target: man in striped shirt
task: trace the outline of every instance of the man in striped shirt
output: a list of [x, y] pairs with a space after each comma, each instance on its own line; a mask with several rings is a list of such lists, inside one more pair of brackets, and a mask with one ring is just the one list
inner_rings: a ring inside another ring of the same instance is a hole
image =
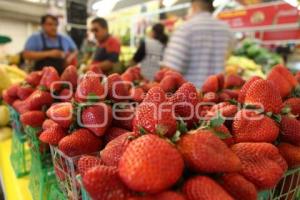
[[206, 78], [210, 75], [220, 73], [224, 70], [225, 59], [233, 45], [233, 35], [228, 25], [214, 18], [211, 13], [212, 13], [214, 9], [212, 4], [213, 0], [192, 0], [192, 4], [191, 8], [192, 16], [187, 22], [179, 27], [173, 34], [165, 52], [164, 58], [162, 64], [163, 67], [167, 67], [176, 70], [183, 74], [187, 80], [193, 83], [198, 87], [201, 87]]

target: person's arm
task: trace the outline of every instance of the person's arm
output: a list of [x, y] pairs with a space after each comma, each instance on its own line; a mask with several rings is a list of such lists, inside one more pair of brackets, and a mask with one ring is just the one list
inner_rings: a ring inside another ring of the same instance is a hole
[[161, 64], [161, 67], [165, 68], [169, 68], [173, 70], [177, 71], [181, 73], [184, 73], [187, 61], [188, 61], [190, 52], [190, 47], [189, 36], [190, 38], [188, 31], [184, 25], [183, 25], [177, 29], [173, 34], [169, 42], [165, 51], [163, 60]]
[[132, 60], [133, 65], [138, 63], [142, 61], [145, 58], [146, 54], [146, 45], [144, 40], [141, 40], [139, 47], [136, 52]]

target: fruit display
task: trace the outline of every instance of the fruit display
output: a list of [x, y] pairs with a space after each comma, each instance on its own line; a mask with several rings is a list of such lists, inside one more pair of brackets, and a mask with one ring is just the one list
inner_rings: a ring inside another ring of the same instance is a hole
[[267, 200], [287, 192], [295, 198], [300, 186], [300, 182], [293, 181], [288, 188], [281, 180], [289, 170], [300, 168], [300, 159], [298, 152], [300, 147], [299, 88], [298, 78], [281, 65], [275, 65], [265, 78], [254, 76], [247, 81], [237, 74], [217, 74], [208, 77], [200, 89], [185, 80], [182, 75], [169, 69], [162, 69], [156, 73], [154, 81], [144, 80], [138, 67], [130, 67], [122, 74], [103, 75], [100, 70], [90, 70], [81, 76], [72, 65], [68, 67], [60, 77], [53, 67], [46, 67], [41, 71], [30, 73], [21, 84], [13, 85], [3, 93], [4, 100], [21, 114], [22, 125], [41, 128], [37, 135], [42, 144], [51, 146], [51, 150], [54, 170], [58, 181], [68, 199], [81, 199], [81, 186], [93, 200], [145, 200], [149, 199], [166, 200], [174, 199], [183, 200], [245, 200], [257, 200], [261, 191], [273, 190]]

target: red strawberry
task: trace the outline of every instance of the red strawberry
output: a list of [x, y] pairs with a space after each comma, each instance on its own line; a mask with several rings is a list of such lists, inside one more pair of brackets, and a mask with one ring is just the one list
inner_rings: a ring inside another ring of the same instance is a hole
[[294, 145], [300, 146], [300, 122], [295, 119], [284, 116], [283, 115], [280, 125], [281, 135], [281, 139], [286, 142], [288, 142]]
[[160, 70], [155, 74], [154, 80], [157, 82], [161, 82], [161, 81], [164, 77], [166, 72], [170, 70], [171, 69], [164, 68]]
[[227, 93], [221, 92], [219, 95], [219, 102], [226, 102], [230, 100], [231, 100], [230, 94], [229, 96]]
[[149, 133], [162, 135], [167, 136], [172, 136], [176, 131], [177, 124], [172, 111], [172, 107], [171, 103], [167, 101], [165, 92], [159, 87], [156, 87], [149, 90], [143, 102], [137, 108], [135, 118], [133, 124], [134, 128], [134, 132], [139, 133], [143, 132], [143, 130]]
[[99, 136], [103, 136], [108, 128], [110, 127], [112, 120], [112, 110], [110, 106], [105, 104], [106, 103], [99, 103], [94, 106], [87, 107], [87, 108], [83, 110], [81, 115], [82, 125], [91, 131], [96, 135]]
[[250, 182], [242, 176], [240, 174], [234, 173], [230, 173], [232, 174], [226, 174], [221, 177], [221, 179], [220, 183], [225, 190], [235, 199], [248, 200], [257, 200], [258, 193], [256, 188], [255, 185]]
[[93, 153], [99, 151], [101, 147], [102, 141], [89, 131], [90, 130], [84, 129], [79, 129], [75, 131], [70, 135], [66, 136], [62, 139], [60, 141], [58, 145], [58, 147], [62, 152], [71, 157], [86, 154]]
[[28, 106], [25, 101], [17, 100], [15, 102], [14, 100], [12, 107], [13, 105], [13, 107], [19, 114], [23, 114], [29, 111]]
[[259, 114], [253, 111], [247, 110], [240, 110], [234, 118], [232, 134], [234, 135], [235, 140], [237, 143], [244, 142], [267, 142], [271, 143], [275, 141], [277, 138], [279, 134], [279, 128], [277, 124], [270, 118], [262, 114]]
[[134, 81], [135, 80], [139, 80], [143, 77], [141, 75], [141, 71], [140, 67], [134, 66], [136, 67], [131, 67], [127, 69], [125, 73], [128, 73], [132, 75]]
[[287, 99], [284, 103], [285, 106], [287, 106], [291, 109], [291, 113], [295, 115], [300, 116], [300, 98], [289, 98], [291, 99]]
[[259, 77], [255, 76], [253, 77], [245, 83], [241, 89], [239, 94], [238, 101], [240, 103], [244, 103], [246, 95], [246, 94], [253, 83], [258, 80], [263, 80]]
[[219, 89], [223, 89], [224, 87], [225, 82], [225, 78], [224, 74], [219, 74], [217, 75], [218, 77], [218, 83]]
[[271, 144], [267, 143], [240, 143], [234, 145], [231, 147], [233, 151], [240, 159], [242, 163], [242, 169], [241, 174], [247, 179], [256, 185], [256, 187], [260, 190], [273, 188], [280, 180], [284, 174], [287, 169], [287, 164], [283, 157], [280, 154], [277, 148]]
[[183, 189], [184, 193], [186, 196], [188, 200], [234, 200], [223, 188], [212, 179], [208, 177], [204, 176], [197, 176], [190, 179], [185, 182]]
[[79, 102], [85, 102], [90, 100], [94, 100], [94, 101], [98, 100], [102, 100], [105, 99], [106, 96], [104, 88], [101, 84], [99, 76], [95, 73], [90, 71], [89, 72], [85, 74], [85, 75], [79, 84], [76, 91], [75, 95], [75, 99]]
[[38, 111], [30, 111], [20, 115], [20, 120], [24, 126], [25, 125], [33, 127], [41, 127], [46, 117], [44, 112]]
[[130, 91], [130, 96], [133, 101], [138, 102], [139, 102], [139, 103], [143, 101], [145, 94], [144, 90], [141, 88], [131, 88]]
[[299, 85], [300, 83], [300, 72], [297, 72], [297, 73], [295, 77], [298, 82]]
[[93, 65], [93, 64], [89, 67], [88, 71], [91, 71], [99, 75], [103, 75], [103, 73], [102, 69], [100, 65]]
[[167, 93], [170, 93], [168, 92], [172, 93], [176, 91], [178, 86], [177, 85], [177, 79], [173, 76], [165, 76], [160, 83], [161, 84], [159, 84], [162, 89]]
[[60, 126], [56, 125], [55, 125], [43, 131], [39, 137], [39, 140], [45, 143], [52, 145], [58, 145], [61, 140], [66, 136], [65, 132]]
[[58, 103], [53, 105], [48, 109], [46, 113], [48, 117], [61, 126], [61, 127], [65, 128], [69, 128], [72, 123], [73, 119], [73, 106], [71, 103], [65, 102], [67, 103]]
[[129, 99], [129, 91], [127, 87], [123, 81], [120, 75], [116, 73], [115, 73], [107, 77], [107, 90], [108, 92], [107, 97], [110, 99], [118, 102], [123, 101]]
[[234, 75], [230, 75], [226, 77], [225, 86], [225, 88], [230, 88], [239, 87], [243, 86], [245, 82], [240, 76]]
[[12, 97], [8, 95], [7, 91], [3, 91], [2, 96], [2, 97], [4, 101], [5, 102], [10, 105], [13, 105], [14, 101], [18, 98], [16, 97]]
[[276, 86], [279, 90], [282, 98], [284, 98], [290, 94], [295, 86], [297, 85], [297, 82], [294, 76], [289, 72], [287, 68], [280, 65], [277, 65], [272, 69], [268, 75], [268, 80], [273, 81]]
[[76, 86], [77, 88], [78, 77], [77, 68], [75, 66], [71, 65], [65, 69], [60, 78], [61, 81], [64, 81], [69, 83], [70, 85], [71, 83], [72, 88], [68, 88], [71, 89], [75, 90]]
[[131, 142], [125, 151], [119, 162], [119, 174], [124, 183], [130, 188], [136, 191], [143, 192], [156, 193], [164, 190], [170, 187], [176, 183], [181, 176], [183, 170], [184, 164], [181, 156], [177, 149], [170, 144], [166, 141], [162, 139], [155, 135], [149, 135], [145, 135]]
[[73, 97], [73, 92], [69, 89], [63, 89], [59, 94], [59, 99], [63, 102], [71, 102], [71, 101]]
[[219, 83], [218, 76], [216, 75], [212, 75], [208, 77], [204, 83], [202, 87], [202, 92], [205, 93], [212, 92], [216, 93], [220, 89], [219, 87]]
[[43, 70], [42, 78], [41, 79], [39, 85], [42, 86], [46, 87], [48, 90], [53, 89], [55, 91], [59, 90], [61, 86], [58, 82], [60, 81], [60, 78], [58, 73], [55, 68], [51, 67], [44, 67]]
[[122, 80], [125, 82], [133, 82], [134, 80], [134, 76], [128, 72], [124, 72], [121, 76]]
[[35, 72], [31, 72], [30, 75], [29, 73], [25, 79], [25, 81], [31, 85], [31, 86], [36, 87], [38, 86], [42, 77], [42, 71], [33, 71]]
[[142, 86], [143, 90], [146, 92], [148, 92], [151, 88], [156, 87], [160, 87], [159, 83], [155, 82], [151, 82], [147, 83], [143, 85]]
[[17, 95], [19, 89], [21, 86], [17, 84], [10, 86], [6, 91], [8, 96], [12, 97], [13, 98], [18, 97], [18, 93]]
[[278, 147], [280, 153], [284, 158], [287, 162], [290, 169], [299, 167], [300, 165], [300, 148], [299, 146], [295, 146], [287, 143], [280, 143]]
[[175, 109], [175, 113], [176, 115], [181, 117], [188, 125], [190, 127], [194, 124], [192, 123], [197, 123], [199, 120], [196, 115], [196, 107], [197, 107], [200, 100], [198, 96], [197, 90], [193, 84], [191, 83], [186, 83], [181, 86], [171, 98], [170, 101], [173, 105], [173, 109]]
[[167, 72], [166, 70], [165, 77], [167, 76], [171, 76], [175, 78], [177, 82], [177, 87], [180, 87], [186, 82], [183, 76], [181, 76], [183, 75], [177, 72], [172, 70], [168, 70]]
[[104, 136], [104, 143], [106, 144], [119, 136], [129, 132], [130, 131], [120, 128], [115, 127], [111, 127], [108, 129], [107, 130]]
[[127, 197], [129, 197], [130, 193], [128, 189], [126, 187], [121, 181], [118, 175], [118, 170], [116, 169], [117, 168], [100, 165], [98, 166], [93, 168], [87, 171], [83, 177], [83, 184], [89, 195], [93, 200], [127, 200]]
[[239, 94], [240, 94], [240, 90], [236, 89], [234, 90], [228, 89], [226, 89], [222, 91], [223, 93], [229, 95], [230, 99], [233, 99], [238, 100]]
[[276, 114], [280, 113], [280, 112], [282, 108], [282, 100], [279, 92], [275, 85], [274, 85], [272, 81], [264, 80], [258, 80], [254, 82], [253, 82], [250, 87], [246, 94], [245, 99], [245, 104], [255, 105], [261, 108], [266, 112], [271, 112]]
[[42, 125], [42, 129], [45, 130], [51, 128], [53, 126], [59, 125], [57, 123], [50, 119], [46, 119], [43, 123]]
[[113, 120], [113, 126], [121, 128], [132, 131], [133, 129], [133, 120], [135, 116], [135, 112], [136, 108], [132, 105], [128, 105], [124, 107], [126, 108], [122, 108], [122, 109], [114, 107], [113, 114], [114, 119]]
[[207, 92], [209, 93], [206, 93], [203, 97], [202, 101], [205, 102], [217, 103], [219, 101], [219, 97], [216, 93], [212, 92]]
[[35, 90], [26, 100], [26, 102], [24, 102], [28, 108], [28, 110], [41, 110], [43, 106], [50, 106], [52, 104], [53, 100], [53, 99], [50, 93], [48, 92], [43, 91], [39, 90]]
[[234, 143], [234, 138], [232, 137], [230, 132], [228, 128], [223, 124], [221, 126], [217, 127], [213, 127], [212, 129], [214, 133], [225, 135], [224, 136], [225, 139], [222, 139], [223, 142], [227, 144], [226, 145], [229, 147], [232, 146], [235, 142]]
[[190, 132], [183, 136], [177, 145], [179, 150], [183, 157], [187, 166], [194, 171], [201, 173], [202, 172], [210, 173], [233, 172], [239, 171], [241, 167], [241, 163], [238, 157], [229, 149], [225, 143], [212, 133], [210, 131], [202, 130], [195, 130], [197, 131]]
[[185, 200], [185, 197], [181, 194], [176, 192], [170, 191], [167, 191], [153, 195], [141, 196], [132, 197], [127, 200]]
[[219, 113], [226, 119], [230, 119], [233, 118], [238, 111], [238, 107], [227, 102], [222, 102], [224, 103], [221, 103], [214, 105], [211, 109], [209, 113], [209, 116], [214, 117], [218, 116], [218, 112]]
[[103, 161], [98, 157], [94, 156], [85, 155], [81, 157], [80, 158], [78, 161], [77, 166], [78, 172], [82, 175], [80, 176], [84, 176], [84, 175], [86, 172], [94, 167], [101, 165], [103, 165]]
[[105, 165], [109, 166], [113, 166], [117, 167], [120, 159], [126, 149], [132, 140], [136, 138], [138, 136], [134, 133], [130, 132], [128, 132], [116, 138], [107, 144], [105, 148], [100, 152], [100, 156], [103, 161]]
[[24, 100], [31, 95], [34, 91], [35, 90], [31, 87], [26, 86], [22, 86], [18, 88], [17, 95], [19, 99]]

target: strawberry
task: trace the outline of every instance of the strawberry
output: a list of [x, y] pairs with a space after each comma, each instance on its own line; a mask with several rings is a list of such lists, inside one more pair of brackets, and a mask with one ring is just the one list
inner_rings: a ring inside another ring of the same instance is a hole
[[227, 94], [230, 98], [231, 99], [239, 100], [238, 99], [240, 93], [240, 90], [238, 89], [233, 90], [235, 89], [225, 89], [221, 92], [224, 94]]
[[39, 137], [39, 140], [45, 143], [52, 145], [58, 145], [61, 140], [66, 136], [65, 132], [61, 127], [57, 125], [54, 125], [49, 128], [44, 130]]
[[278, 65], [273, 68], [272, 69], [268, 75], [267, 79], [274, 82], [274, 83], [279, 90], [282, 98], [284, 98], [290, 94], [297, 84], [297, 81], [290, 71], [285, 67], [281, 65]]
[[279, 128], [275, 122], [270, 118], [264, 115], [256, 113], [256, 112], [248, 110], [242, 110], [237, 113], [237, 114], [234, 119], [232, 133], [234, 136], [234, 138], [237, 143], [244, 142], [267, 142], [271, 143], [275, 141], [277, 138], [279, 134]]
[[88, 170], [93, 168], [94, 167], [101, 165], [103, 165], [103, 161], [98, 157], [94, 156], [84, 155], [85, 156], [81, 156], [77, 163], [77, 167], [78, 171], [81, 175], [81, 176], [85, 176], [84, 175]]
[[165, 76], [159, 84], [162, 89], [167, 93], [172, 93], [176, 91], [178, 86], [177, 85], [177, 79], [173, 76], [172, 76], [168, 75], [170, 76]]
[[99, 76], [95, 73], [90, 71], [89, 72], [85, 74], [78, 86], [75, 95], [75, 99], [79, 102], [84, 102], [92, 100], [94, 101], [98, 100], [102, 100], [105, 99], [106, 96], [104, 88], [101, 84]]
[[245, 99], [245, 104], [255, 105], [261, 108], [266, 112], [271, 112], [276, 114], [280, 113], [280, 112], [282, 108], [282, 100], [279, 91], [273, 83], [272, 81], [266, 80], [257, 80], [252, 83], [249, 89], [246, 94]]
[[172, 136], [176, 132], [177, 124], [172, 112], [172, 107], [171, 103], [167, 101], [165, 92], [159, 87], [156, 87], [149, 90], [143, 102], [137, 108], [135, 118], [133, 124], [135, 133], [139, 133], [143, 132], [142, 129], [149, 133], [162, 135], [167, 136]]
[[223, 89], [224, 87], [225, 82], [225, 78], [224, 74], [219, 74], [217, 75], [218, 79], [218, 85], [220, 89]]
[[230, 100], [231, 100], [231, 98], [229, 94], [222, 92], [220, 93], [219, 94], [219, 102], [226, 102]]
[[157, 193], [166, 189], [170, 187], [176, 183], [182, 175], [184, 164], [181, 156], [177, 149], [171, 145], [171, 144], [155, 135], [148, 134], [132, 141], [126, 149], [121, 158], [119, 162], [119, 174], [124, 183], [131, 189], [137, 191], [142, 192]]
[[225, 85], [225, 88], [229, 89], [228, 88], [242, 87], [245, 83], [245, 82], [240, 76], [234, 75], [233, 74], [226, 77]]
[[48, 109], [46, 113], [48, 117], [58, 124], [62, 127], [65, 128], [69, 128], [73, 121], [73, 105], [70, 103], [66, 102], [64, 103], [60, 103], [54, 104]]
[[294, 145], [299, 146], [300, 146], [300, 122], [295, 119], [284, 116], [283, 116], [281, 121], [280, 123], [281, 137], [282, 141], [288, 142]]
[[131, 88], [130, 91], [130, 96], [133, 101], [140, 103], [143, 101], [145, 94], [144, 90], [141, 88]]
[[4, 101], [5, 102], [10, 105], [14, 105], [13, 104], [17, 98], [18, 97], [12, 97], [8, 95], [7, 91], [3, 91], [2, 96], [2, 97]]
[[46, 117], [44, 112], [38, 111], [30, 111], [20, 115], [20, 120], [24, 126], [25, 125], [33, 127], [41, 127]]
[[31, 87], [27, 86], [22, 86], [18, 88], [17, 95], [19, 99], [24, 100], [31, 95], [34, 91], [35, 90]]
[[226, 174], [221, 177], [220, 183], [225, 190], [235, 199], [248, 200], [257, 200], [258, 194], [257, 190], [254, 184], [253, 184], [249, 181], [239, 174], [235, 173], [229, 173], [231, 174]]
[[52, 90], [56, 91], [60, 89], [61, 86], [60, 83], [58, 83], [60, 80], [59, 74], [58, 73], [54, 67], [44, 67], [43, 70], [42, 78], [41, 79], [39, 85], [44, 87], [48, 89], [48, 90]]
[[246, 94], [253, 83], [258, 80], [263, 80], [259, 77], [255, 76], [253, 77], [244, 84], [240, 91], [238, 98], [238, 102], [240, 103], [244, 103], [246, 95]]
[[141, 68], [136, 66], [135, 67], [131, 67], [127, 69], [125, 73], [128, 73], [132, 75], [134, 81], [135, 80], [140, 80], [142, 78], [141, 73]]
[[172, 70], [168, 70], [167, 72], [166, 70], [165, 77], [167, 76], [171, 76], [175, 78], [177, 82], [177, 87], [180, 87], [186, 82], [183, 76], [181, 76], [183, 75], [177, 72]]
[[238, 107], [227, 102], [222, 102], [224, 103], [220, 103], [213, 106], [210, 111], [209, 114], [211, 117], [217, 117], [219, 112], [225, 119], [228, 119], [233, 118], [238, 111]]
[[239, 171], [241, 167], [241, 163], [239, 159], [227, 146], [222, 140], [209, 131], [198, 129], [200, 130], [192, 131], [183, 136], [179, 142], [178, 142], [177, 146], [183, 157], [187, 166], [194, 171], [201, 173], [201, 172], [212, 173], [231, 172], [235, 172]]
[[108, 128], [104, 136], [104, 143], [106, 144], [108, 143], [119, 136], [124, 134], [130, 131], [120, 128], [115, 127], [111, 127], [109, 128]]
[[124, 72], [121, 76], [122, 80], [125, 82], [133, 82], [134, 80], [134, 76], [128, 72]]
[[70, 89], [64, 88], [66, 89], [61, 90], [59, 94], [59, 98], [57, 98], [61, 100], [59, 101], [66, 102], [71, 102], [71, 101], [73, 97], [73, 93]]
[[75, 66], [71, 65], [65, 69], [60, 78], [61, 81], [64, 81], [69, 83], [70, 85], [71, 83], [72, 88], [68, 88], [72, 90], [73, 90], [77, 87], [78, 77], [77, 68]]
[[103, 136], [108, 128], [110, 127], [112, 120], [112, 110], [110, 106], [105, 104], [106, 103], [99, 103], [94, 106], [87, 107], [87, 108], [82, 111], [81, 117], [82, 125], [91, 131], [96, 135], [99, 136]]
[[116, 73], [109, 75], [107, 79], [107, 89], [108, 93], [107, 96], [108, 98], [117, 102], [120, 102], [129, 99], [129, 91], [127, 87], [123, 81], [120, 75]]
[[289, 107], [291, 109], [291, 113], [294, 115], [297, 115], [299, 118], [300, 114], [300, 98], [289, 98], [291, 99], [287, 99], [284, 103], [284, 105]]
[[107, 166], [99, 165], [87, 171], [83, 177], [83, 184], [90, 197], [94, 200], [127, 200], [127, 196], [128, 198], [130, 194], [130, 192], [126, 187], [121, 181], [118, 175], [118, 172], [116, 168]]
[[93, 64], [89, 67], [88, 71], [91, 71], [99, 75], [103, 75], [103, 73], [102, 69], [100, 65], [93, 65]]
[[196, 108], [200, 100], [198, 96], [197, 90], [193, 84], [191, 83], [185, 83], [177, 90], [175, 94], [171, 97], [170, 102], [172, 102], [173, 106], [176, 115], [179, 116], [184, 119], [184, 120], [188, 125], [190, 128], [195, 122], [196, 124], [199, 120], [197, 119], [196, 112]]
[[242, 163], [242, 169], [240, 173], [248, 180], [252, 182], [260, 190], [273, 188], [280, 180], [284, 174], [287, 169], [287, 164], [283, 157], [280, 154], [277, 148], [271, 144], [267, 143], [240, 143], [232, 146], [231, 148], [235, 154], [239, 157]]
[[226, 139], [222, 139], [223, 142], [227, 144], [226, 145], [229, 147], [232, 146], [235, 142], [233, 137], [232, 137], [230, 132], [228, 128], [223, 124], [221, 126], [213, 127], [212, 130], [214, 133], [225, 135], [223, 137]]
[[176, 192], [170, 191], [167, 191], [153, 195], [141, 196], [132, 197], [127, 200], [185, 200], [185, 197], [181, 194]]
[[43, 106], [50, 106], [52, 104], [53, 100], [53, 99], [50, 93], [45, 91], [37, 90], [36, 90], [24, 101], [27, 101], [23, 103], [25, 103], [28, 110], [41, 110]]
[[291, 169], [296, 168], [300, 166], [300, 148], [299, 146], [295, 146], [287, 143], [280, 143], [278, 147], [280, 153], [284, 158], [287, 162], [290, 170]]
[[90, 130], [84, 129], [79, 129], [75, 131], [70, 135], [66, 136], [62, 139], [60, 141], [58, 145], [59, 150], [60, 150], [68, 156], [72, 157], [85, 154], [93, 153], [99, 151], [101, 147], [102, 141], [89, 131]]
[[213, 92], [209, 92], [207, 93], [203, 96], [203, 97], [202, 101], [205, 102], [217, 103], [219, 100], [219, 98], [218, 94], [217, 94]]
[[14, 101], [12, 105], [15, 110], [20, 114], [23, 114], [29, 111], [30, 111], [28, 107], [28, 106], [25, 101], [17, 100], [15, 101]]
[[300, 72], [297, 72], [297, 73], [295, 77], [298, 82], [299, 85], [300, 83]]
[[19, 89], [21, 86], [17, 84], [15, 84], [13, 85], [6, 90], [7, 95], [13, 98], [18, 98], [18, 94], [17, 94]]
[[165, 68], [164, 68], [160, 70], [155, 74], [154, 80], [157, 82], [161, 82], [161, 81], [164, 77], [166, 72], [170, 70], [171, 69]]
[[156, 87], [160, 87], [160, 84], [156, 82], [149, 82], [143, 85], [142, 86], [143, 90], [146, 92], [148, 92], [151, 88]]
[[100, 156], [106, 166], [113, 166], [117, 167], [120, 159], [126, 149], [132, 140], [136, 138], [137, 136], [135, 133], [130, 132], [123, 134], [116, 138], [107, 144], [105, 148], [100, 152]]
[[128, 130], [133, 130], [133, 120], [135, 116], [135, 112], [136, 108], [133, 105], [129, 104], [125, 106], [126, 107], [121, 109], [119, 108], [115, 108], [114, 106], [113, 115], [114, 119], [113, 120], [113, 126], [121, 128]]
[[42, 71], [36, 71], [32, 72], [26, 76], [25, 81], [29, 84], [34, 87], [37, 87], [39, 84], [42, 77]]
[[57, 123], [50, 119], [46, 119], [43, 123], [42, 125], [42, 129], [45, 130], [46, 130], [52, 127], [53, 126], [59, 125]]
[[275, 190], [280, 192], [282, 194], [279, 199], [280, 200], [294, 200], [298, 198], [298, 193], [300, 174], [298, 173], [292, 173], [288, 175], [280, 181]]
[[219, 184], [212, 179], [208, 177], [204, 176], [198, 176], [191, 178], [185, 182], [183, 189], [184, 194], [185, 194], [188, 200], [234, 200]]
[[208, 77], [204, 83], [202, 87], [202, 91], [203, 93], [214, 92], [214, 93], [218, 92], [220, 88], [219, 87], [219, 83], [218, 76], [216, 75], [212, 75]]

